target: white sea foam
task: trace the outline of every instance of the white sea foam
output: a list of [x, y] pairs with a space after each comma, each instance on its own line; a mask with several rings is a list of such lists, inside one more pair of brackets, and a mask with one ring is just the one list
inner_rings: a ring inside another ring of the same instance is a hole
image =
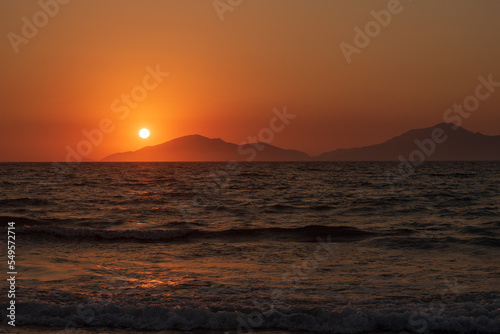
[[[469, 333], [500, 333], [500, 299], [487, 302], [454, 304], [437, 314], [422, 312], [422, 305], [387, 305], [381, 304], [377, 307], [363, 308], [352, 305], [333, 310], [321, 309], [289, 308], [261, 313], [257, 310], [215, 311], [204, 308], [168, 308], [156, 305], [146, 306], [141, 308], [119, 306], [115, 303], [99, 307], [94, 304], [67, 307], [51, 304], [30, 302], [19, 305], [18, 325], [35, 325], [65, 327], [105, 327], [147, 330], [162, 330], [169, 329], [186, 330], [201, 329], [224, 330], [238, 330], [244, 333], [257, 329], [301, 330], [322, 333], [330, 332], [339, 333], [359, 333], [382, 330], [387, 331], [411, 331], [415, 332], [430, 331]], [[6, 311], [2, 311], [4, 319]]]

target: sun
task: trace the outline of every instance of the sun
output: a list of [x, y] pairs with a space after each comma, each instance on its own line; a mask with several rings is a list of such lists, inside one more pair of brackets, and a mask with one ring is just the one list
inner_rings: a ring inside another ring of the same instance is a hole
[[150, 131], [148, 129], [144, 128], [139, 131], [139, 136], [144, 139], [149, 137], [150, 135]]

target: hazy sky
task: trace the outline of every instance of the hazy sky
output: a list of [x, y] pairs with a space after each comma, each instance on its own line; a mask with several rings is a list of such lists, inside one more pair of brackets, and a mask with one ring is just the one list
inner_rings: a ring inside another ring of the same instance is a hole
[[[386, 26], [371, 24], [370, 41], [351, 56], [349, 65], [340, 47], [342, 42], [355, 46], [355, 26], [365, 31], [365, 25], [374, 19], [370, 11], [388, 10], [394, 0], [246, 0], [222, 13], [216, 11], [213, 0], [72, 0], [54, 7], [55, 0], [42, 0], [51, 15], [43, 14], [39, 1], [16, 1], [0, 0], [1, 72], [0, 161], [41, 161], [64, 160], [67, 146], [75, 148], [85, 137], [82, 131], [98, 129], [103, 119], [109, 119], [113, 128], [103, 135], [102, 142], [93, 146], [89, 158], [100, 159], [109, 154], [161, 143], [180, 136], [197, 133], [209, 137], [217, 137], [239, 144], [269, 125], [274, 109], [287, 107], [288, 112], [297, 115], [283, 131], [276, 133], [272, 144], [316, 154], [333, 149], [378, 143], [413, 128], [432, 126], [442, 121], [445, 110], [475, 92], [480, 74], [500, 81], [500, 0], [402, 0]], [[500, 88], [463, 123], [464, 128], [488, 134], [500, 134]], [[144, 140], [136, 134], [143, 126], [151, 130], [151, 138]], [[157, 68], [169, 76], [146, 77]], [[130, 95], [132, 91], [139, 100], [122, 101], [122, 96]], [[220, 0], [219, 4], [239, 2], [235, 0]]]

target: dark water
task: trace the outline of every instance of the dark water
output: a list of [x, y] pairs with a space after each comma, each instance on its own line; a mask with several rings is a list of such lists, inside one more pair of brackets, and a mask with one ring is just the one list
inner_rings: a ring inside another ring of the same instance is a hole
[[[393, 189], [387, 182], [386, 173], [397, 170], [396, 163], [82, 163], [61, 174], [55, 173], [50, 163], [0, 164], [2, 248], [5, 255], [7, 221], [16, 221], [17, 285], [17, 325], [30, 325], [68, 327], [126, 328], [131, 330], [206, 329], [247, 332], [259, 329], [301, 330], [320, 332], [356, 333], [378, 331], [425, 331], [498, 333], [500, 326], [500, 163], [426, 163]], [[6, 325], [6, 296], [2, 295], [1, 315]]]

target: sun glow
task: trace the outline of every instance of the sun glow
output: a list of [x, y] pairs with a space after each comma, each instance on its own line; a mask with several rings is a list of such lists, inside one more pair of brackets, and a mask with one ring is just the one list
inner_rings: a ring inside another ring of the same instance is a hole
[[149, 137], [150, 135], [150, 131], [147, 129], [144, 128], [139, 131], [139, 136], [144, 139]]

